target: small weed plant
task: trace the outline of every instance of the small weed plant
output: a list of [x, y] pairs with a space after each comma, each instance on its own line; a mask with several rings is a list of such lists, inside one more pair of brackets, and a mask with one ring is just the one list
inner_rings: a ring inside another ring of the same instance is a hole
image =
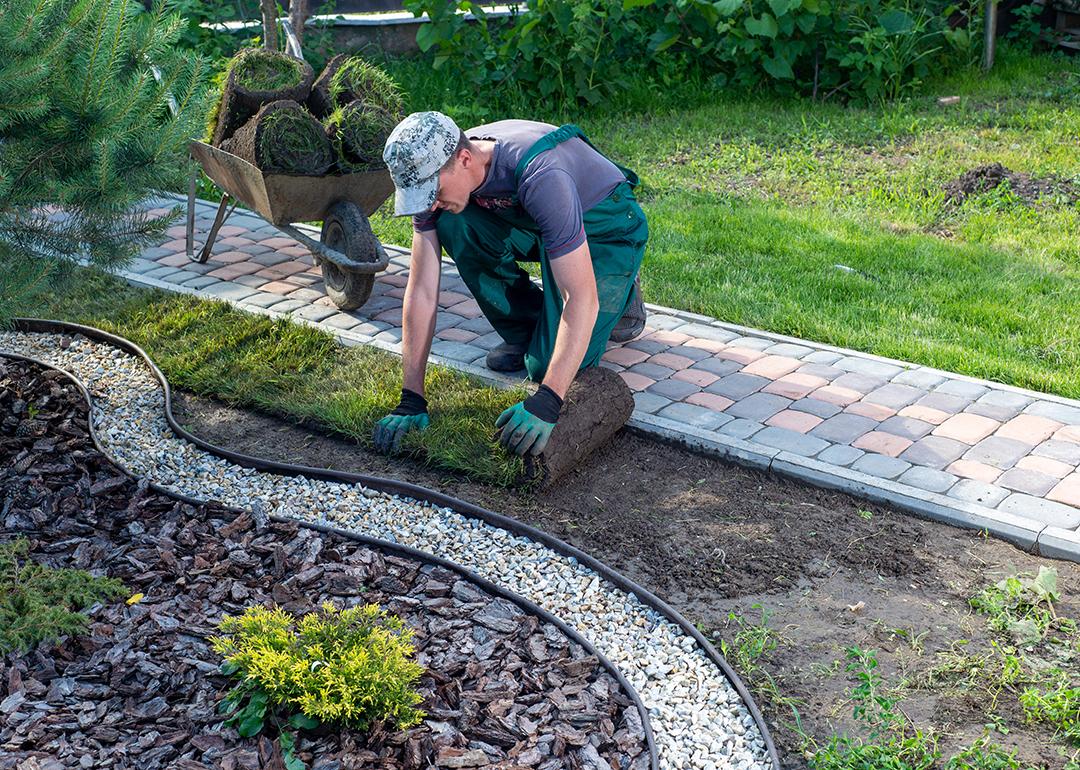
[[946, 763], [944, 770], [1021, 770], [1022, 766], [1016, 757], [1016, 752], [1008, 752], [1002, 747], [990, 741], [989, 737], [985, 735], [970, 746], [957, 753]]
[[762, 664], [779, 646], [779, 635], [768, 626], [770, 613], [758, 603], [751, 607], [761, 612], [760, 622], [752, 622], [733, 612], [729, 613], [729, 623], [734, 623], [737, 629], [731, 640], [720, 640], [721, 654], [731, 662], [754, 690], [772, 707], [778, 709], [791, 708], [797, 725], [800, 720], [797, 699], [782, 694], [775, 680]]
[[853, 716], [860, 725], [869, 729], [869, 740], [848, 736], [833, 736], [826, 745], [812, 752], [810, 762], [811, 770], [928, 770], [933, 767], [939, 756], [935, 737], [912, 727], [898, 708], [899, 698], [891, 693], [877, 669], [878, 663], [875, 652], [854, 646], [846, 650], [846, 669], [857, 682], [849, 693], [854, 705]]
[[1073, 635], [1078, 629], [1075, 621], [1057, 616], [1054, 607], [1059, 598], [1057, 590], [1057, 569], [1040, 565], [1039, 574], [1034, 578], [1023, 573], [1008, 577], [985, 589], [969, 600], [974, 609], [987, 616], [990, 627], [997, 631], [1009, 634], [1018, 644], [1031, 644], [1042, 641], [1051, 629]]
[[417, 707], [422, 698], [415, 688], [423, 669], [414, 660], [413, 634], [400, 619], [385, 613], [375, 604], [341, 610], [329, 603], [297, 620], [279, 608], [249, 607], [241, 617], [225, 616], [219, 625], [220, 635], [211, 639], [214, 650], [225, 657], [221, 672], [238, 680], [220, 704], [221, 711], [229, 716], [225, 724], [235, 727], [242, 737], [254, 737], [270, 724], [277, 730], [287, 770], [299, 770], [305, 766], [295, 753], [295, 729], [310, 729], [323, 722], [365, 730], [378, 721], [389, 721], [404, 729], [419, 723], [425, 714]]
[[64, 635], [77, 634], [85, 630], [88, 619], [79, 611], [96, 603], [114, 599], [127, 592], [122, 583], [116, 579], [96, 577], [82, 570], [49, 568], [35, 563], [28, 558], [29, 542], [25, 537], [0, 545], [0, 653], [28, 650], [45, 640], [54, 640]]

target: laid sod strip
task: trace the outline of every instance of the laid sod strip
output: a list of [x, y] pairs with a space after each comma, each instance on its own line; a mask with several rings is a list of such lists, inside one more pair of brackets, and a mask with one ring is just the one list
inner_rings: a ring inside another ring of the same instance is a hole
[[334, 149], [322, 125], [296, 101], [282, 100], [265, 105], [228, 140], [223, 143], [222, 148], [247, 161], [267, 173], [275, 173], [318, 176], [324, 174], [335, 162]]
[[290, 100], [302, 103], [307, 101], [315, 74], [309, 64], [285, 54], [259, 48], [241, 50], [230, 60], [216, 116], [217, 120], [212, 139], [214, 145], [219, 146], [257, 113], [263, 105], [282, 100]]
[[383, 109], [397, 118], [403, 113], [404, 98], [401, 90], [393, 78], [381, 68], [357, 56], [353, 56], [339, 63], [330, 80], [328, 91], [333, 104], [338, 107], [357, 100]]
[[337, 162], [343, 172], [360, 172], [384, 168], [382, 154], [386, 140], [396, 124], [396, 118], [382, 108], [371, 106], [359, 101], [354, 101], [344, 107], [336, 109], [326, 121], [326, 133], [333, 146]]
[[[233, 309], [225, 304], [137, 288], [99, 272], [80, 269], [66, 286], [49, 296], [38, 315], [94, 326], [127, 338], [145, 349], [174, 386], [229, 403], [304, 422], [370, 447], [373, 424], [397, 405], [401, 386], [401, 362], [397, 356], [367, 347], [340, 347], [328, 333], [284, 320], [273, 320]], [[488, 484], [507, 485], [518, 479], [523, 471], [520, 460], [507, 455], [494, 440], [494, 423], [500, 412], [525, 396], [523, 390], [506, 391], [483, 386], [473, 379], [448, 369], [429, 365], [426, 386], [432, 423], [422, 435], [410, 434], [403, 443], [402, 450], [432, 468], [453, 472]]]

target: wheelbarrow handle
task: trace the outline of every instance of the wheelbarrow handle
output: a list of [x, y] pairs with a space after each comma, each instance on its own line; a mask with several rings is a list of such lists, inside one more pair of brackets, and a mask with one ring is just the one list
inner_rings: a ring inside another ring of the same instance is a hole
[[324, 244], [311, 238], [298, 229], [288, 224], [281, 224], [276, 227], [302, 243], [318, 258], [329, 262], [341, 268], [362, 274], [373, 274], [381, 272], [386, 269], [389, 264], [389, 257], [379, 242], [375, 242], [379, 255], [378, 261], [370, 262], [359, 262], [351, 259], [343, 253], [328, 247]]

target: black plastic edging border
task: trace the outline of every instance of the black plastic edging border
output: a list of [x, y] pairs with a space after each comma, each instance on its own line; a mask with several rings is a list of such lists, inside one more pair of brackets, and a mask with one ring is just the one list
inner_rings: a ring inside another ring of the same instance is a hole
[[[555, 627], [589, 654], [595, 656], [604, 669], [619, 683], [634, 704], [641, 720], [650, 761], [650, 770], [659, 770], [659, 758], [648, 710], [635, 689], [616, 666], [577, 631], [549, 611], [523, 597], [487, 580], [466, 567], [438, 556], [404, 545], [371, 537], [360, 533], [289, 517], [270, 515], [269, 520], [281, 523], [291, 523], [326, 534], [332, 534], [361, 543], [374, 549], [400, 554], [415, 560], [448, 570], [495, 596], [511, 602], [524, 611]], [[194, 505], [203, 505], [205, 501], [171, 490], [134, 473], [117, 460], [100, 442], [93, 424], [93, 419], [89, 415], [88, 428], [91, 440], [97, 450], [125, 475], [159, 494]], [[63, 375], [77, 387], [86, 402], [91, 416], [93, 409], [93, 402], [84, 384], [73, 374], [64, 369], [31, 357], [0, 350], [0, 358], [28, 362]], [[243, 509], [221, 504], [225, 509], [238, 514], [247, 513]]]
[[565, 556], [574, 558], [617, 587], [629, 593], [667, 618], [695, 640], [713, 663], [723, 672], [742, 699], [760, 731], [770, 759], [776, 770], [781, 768], [775, 745], [759, 708], [743, 682], [712, 644], [686, 619], [663, 600], [586, 553], [542, 531], [514, 519], [432, 490], [405, 482], [358, 474], [286, 464], [233, 452], [196, 437], [178, 424], [172, 414], [170, 385], [164, 375], [141, 348], [128, 340], [89, 326], [53, 320], [18, 318], [13, 320], [13, 327], [20, 331], [71, 334], [77, 334], [113, 345], [140, 357], [158, 380], [163, 390], [165, 401], [165, 417], [171, 429], [179, 436], [210, 453], [230, 460], [238, 465], [285, 475], [302, 475], [306, 477], [367, 486], [380, 491], [409, 497], [450, 509], [465, 516], [479, 520], [542, 544]]

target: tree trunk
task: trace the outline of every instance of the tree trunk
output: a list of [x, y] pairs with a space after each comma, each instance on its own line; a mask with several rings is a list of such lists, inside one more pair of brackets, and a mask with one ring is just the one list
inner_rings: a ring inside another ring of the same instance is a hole
[[264, 35], [263, 36], [264, 47], [271, 50], [278, 51], [276, 0], [260, 0]]
[[290, 0], [289, 7], [289, 15], [292, 28], [299, 44], [303, 45], [303, 38], [304, 26], [308, 13], [308, 0]]

